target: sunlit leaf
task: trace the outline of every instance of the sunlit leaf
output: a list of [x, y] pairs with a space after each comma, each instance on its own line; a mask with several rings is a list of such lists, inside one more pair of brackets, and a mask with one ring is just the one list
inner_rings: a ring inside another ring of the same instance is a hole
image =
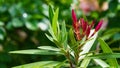
[[[91, 40], [87, 41], [85, 45], [83, 45], [82, 50], [84, 51], [80, 52], [80, 55], [87, 53], [89, 52], [97, 37], [98, 33], [98, 31], [92, 38], [91, 36]], [[79, 56], [81, 57], [78, 59], [82, 59], [86, 56], [84, 54], [83, 56]], [[92, 34], [94, 30], [92, 30], [91, 32]]]
[[106, 62], [100, 59], [92, 59], [103, 68], [108, 68], [109, 66]]
[[60, 45], [62, 44], [57, 41], [58, 40], [53, 40], [53, 41], [56, 45], [58, 47], [62, 48], [64, 46]]
[[61, 50], [57, 48], [52, 46], [40, 46], [37, 48], [45, 50], [57, 51], [59, 51]]
[[[103, 51], [103, 53], [113, 53], [109, 46], [105, 43], [105, 41], [100, 38], [98, 40], [100, 43], [100, 45]], [[114, 58], [111, 59], [109, 58], [107, 59], [109, 64], [110, 64], [111, 67], [118, 68], [118, 64], [116, 59]]]
[[59, 52], [46, 50], [33, 49], [29, 50], [21, 50], [15, 51], [11, 51], [8, 53], [15, 54], [28, 54], [41, 55], [57, 55], [57, 54], [61, 55], [61, 53]]
[[84, 58], [80, 66], [80, 68], [87, 68], [87, 67], [91, 60], [91, 58]]
[[55, 66], [55, 68], [59, 68], [64, 65], [65, 67], [69, 67], [69, 64], [65, 62], [68, 60], [64, 60], [66, 61], [61, 62]]
[[55, 12], [52, 20], [52, 25], [53, 31], [55, 35], [56, 36], [57, 36], [58, 30], [58, 19], [59, 9], [57, 8]]
[[112, 58], [120, 58], [120, 53], [103, 53], [99, 54], [90, 56], [89, 57], [94, 59], [95, 58], [105, 59]]
[[45, 34], [48, 39], [53, 42], [53, 38], [47, 34]]
[[25, 24], [26, 27], [31, 30], [37, 30], [38, 28], [37, 23], [36, 22], [32, 22], [26, 21]]
[[49, 30], [48, 31], [51, 35], [53, 39], [57, 40], [57, 39], [53, 31], [53, 27], [52, 29], [51, 24], [49, 24]]
[[37, 62], [26, 64], [22, 65], [13, 67], [11, 68], [54, 68], [57, 64], [61, 63], [57, 61], [39, 61], [41, 62]]

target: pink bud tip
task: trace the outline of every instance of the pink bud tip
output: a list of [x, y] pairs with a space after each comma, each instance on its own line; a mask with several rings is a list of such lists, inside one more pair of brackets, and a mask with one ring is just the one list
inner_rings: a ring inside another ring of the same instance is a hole
[[73, 8], [72, 10], [72, 15], [73, 23], [76, 23], [77, 21], [76, 13], [75, 12]]
[[96, 25], [95, 31], [98, 31], [101, 27], [103, 23], [103, 20], [100, 20], [100, 21], [97, 26]]

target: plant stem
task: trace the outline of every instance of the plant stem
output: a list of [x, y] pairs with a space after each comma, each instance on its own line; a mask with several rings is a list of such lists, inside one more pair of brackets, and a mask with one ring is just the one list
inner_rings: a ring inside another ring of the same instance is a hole
[[68, 50], [65, 55], [68, 60], [69, 64], [70, 64], [70, 68], [75, 68], [70, 58], [70, 54]]
[[75, 58], [75, 67], [79, 66], [78, 65], [79, 53], [80, 52], [76, 52], [75, 54], [74, 52]]

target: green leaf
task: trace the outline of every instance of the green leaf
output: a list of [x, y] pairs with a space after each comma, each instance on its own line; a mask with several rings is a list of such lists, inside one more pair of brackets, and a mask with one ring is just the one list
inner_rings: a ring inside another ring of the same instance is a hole
[[93, 59], [98, 58], [102, 59], [115, 58], [120, 58], [120, 53], [103, 53], [99, 54], [90, 56], [89, 57]]
[[70, 64], [66, 63], [67, 60], [64, 60], [66, 61], [61, 62], [54, 67], [57, 68], [61, 68], [61, 66], [64, 66], [62, 65], [67, 66]]
[[53, 41], [56, 45], [57, 47], [62, 48], [64, 46], [60, 45], [62, 44], [57, 41], [58, 40], [53, 40]]
[[16, 5], [14, 5], [10, 6], [10, 8], [8, 10], [8, 11], [12, 17], [16, 17], [15, 16], [17, 13], [16, 9]]
[[[79, 52], [81, 53], [79, 54], [84, 56], [80, 56], [80, 59], [82, 59], [86, 56], [84, 55], [82, 55], [88, 53], [92, 47], [92, 46], [94, 43], [97, 37], [98, 33], [97, 31], [96, 33], [93, 37], [89, 38], [92, 40], [87, 41], [85, 45], [83, 45], [82, 50], [82, 52]], [[92, 30], [91, 33], [92, 34], [94, 30]]]
[[13, 29], [13, 25], [12, 22], [8, 22], [6, 25], [6, 27], [8, 30]]
[[87, 57], [85, 58], [84, 59], [81, 64], [80, 67], [81, 68], [87, 68], [87, 67], [91, 60], [91, 59]]
[[61, 50], [57, 48], [52, 46], [41, 46], [37, 48], [45, 50], [57, 51], [59, 51]]
[[[103, 51], [103, 53], [113, 53], [109, 46], [105, 43], [105, 41], [100, 38], [98, 40], [100, 43], [100, 45]], [[111, 59], [109, 58], [107, 59], [109, 64], [110, 64], [110, 67], [117, 68], [118, 68], [118, 64], [116, 59], [114, 58]]]
[[5, 36], [6, 36], [6, 32], [4, 28], [0, 27], [0, 40], [4, 40]]
[[120, 32], [120, 28], [113, 28], [108, 30], [103, 34], [102, 39], [106, 40], [110, 38], [115, 34], [118, 32]]
[[101, 38], [104, 40], [107, 40], [111, 38], [115, 33], [110, 33], [105, 35], [104, 34]]
[[108, 68], [109, 66], [107, 63], [100, 59], [92, 59], [103, 68]]
[[114, 28], [107, 30], [104, 34], [104, 35], [112, 33], [120, 32], [120, 28]]
[[116, 8], [117, 10], [118, 1], [115, 1], [111, 0], [109, 3], [109, 7], [112, 7], [108, 9], [112, 12], [116, 12], [117, 11]]
[[69, 42], [70, 47], [71, 47], [75, 46], [75, 42], [76, 44], [77, 42], [74, 36], [74, 32], [72, 28], [69, 30], [69, 37], [70, 41], [69, 39], [70, 43]]
[[104, 34], [104, 35], [112, 33], [116, 32], [114, 33], [119, 32], [120, 32], [120, 28], [114, 28], [107, 30]]
[[67, 36], [67, 34], [65, 22], [62, 23], [61, 34], [61, 41], [64, 42], [67, 38], [66, 34]]
[[41, 62], [37, 62], [26, 64], [22, 65], [13, 67], [11, 68], [54, 68], [57, 64], [61, 63], [57, 61], [39, 61]]
[[0, 21], [0, 26], [4, 26], [5, 25], [4, 22]]
[[8, 53], [17, 54], [28, 54], [41, 55], [59, 55], [57, 54], [61, 55], [61, 53], [59, 52], [46, 50], [33, 49], [29, 50], [21, 50], [15, 51], [11, 51]]
[[53, 42], [53, 38], [47, 34], [45, 34], [48, 39]]
[[67, 47], [67, 34], [65, 22], [63, 22], [61, 28], [61, 34], [58, 36], [62, 37], [60, 38], [60, 42], [63, 43], [64, 48], [66, 49]]
[[52, 21], [52, 25], [53, 31], [56, 37], [57, 37], [58, 33], [58, 27], [59, 27], [58, 23], [58, 19], [59, 9], [57, 8], [54, 14]]
[[[53, 27], [52, 29], [51, 24], [49, 24], [49, 30], [48, 31], [51, 35], [53, 39], [57, 40], [57, 39], [53, 31]], [[52, 40], [52, 39], [51, 38], [51, 40]]]
[[40, 19], [43, 19], [45, 17], [39, 14], [34, 14], [32, 15], [28, 15], [30, 16], [34, 19], [38, 19], [36, 20]]
[[51, 23], [52, 23], [52, 19], [53, 19], [54, 12], [51, 5], [49, 5], [49, 18]]
[[[8, 9], [8, 7], [4, 5], [1, 5], [0, 8], [0, 12], [2, 13], [7, 11]], [[0, 1], [0, 4], [4, 3]]]
[[37, 23], [36, 22], [32, 22], [26, 21], [25, 24], [26, 27], [31, 30], [37, 30], [38, 28]]
[[12, 21], [12, 25], [15, 27], [22, 27], [24, 25], [23, 22], [21, 22], [18, 18], [14, 18]]

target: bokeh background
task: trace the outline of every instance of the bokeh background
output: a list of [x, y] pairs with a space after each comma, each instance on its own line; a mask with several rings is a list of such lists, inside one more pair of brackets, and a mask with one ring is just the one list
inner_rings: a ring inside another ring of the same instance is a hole
[[[66, 58], [58, 55], [54, 56], [31, 55], [20, 55], [10, 54], [7, 52], [17, 50], [33, 49], [37, 49], [38, 46], [42, 46], [46, 45], [51, 46], [55, 46], [53, 43], [46, 38], [45, 33], [47, 33], [48, 25], [48, 23], [50, 23], [48, 19], [49, 18], [48, 13], [48, 9], [49, 5], [52, 5], [54, 8], [55, 10], [58, 6], [60, 10], [59, 17], [59, 23], [65, 20], [66, 23], [68, 28], [71, 26], [72, 22], [71, 13], [71, 9], [74, 8], [77, 14], [77, 17], [80, 18], [86, 16], [86, 17], [90, 23], [92, 20], [96, 20], [96, 25], [100, 19], [103, 19], [104, 21], [104, 25], [102, 26], [102, 30], [100, 34], [100, 38], [101, 37], [107, 42], [114, 52], [120, 52], [120, 0], [0, 0], [0, 68], [10, 68], [14, 66], [20, 65], [33, 62], [44, 60], [54, 60], [61, 61]], [[120, 63], [120, 59], [118, 59], [119, 64]]]

